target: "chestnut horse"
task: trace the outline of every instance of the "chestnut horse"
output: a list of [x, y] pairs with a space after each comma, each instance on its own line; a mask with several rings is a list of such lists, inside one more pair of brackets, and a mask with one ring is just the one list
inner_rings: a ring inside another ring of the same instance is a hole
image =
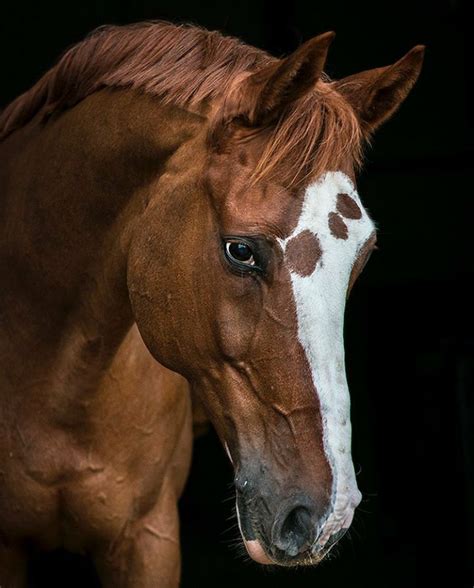
[[356, 192], [355, 177], [364, 141], [403, 101], [419, 75], [424, 47], [417, 46], [395, 64], [332, 81], [322, 72], [332, 32], [313, 38], [282, 61], [215, 32], [157, 22], [100, 29], [71, 50], [33, 87], [4, 110], [0, 119], [0, 303], [0, 586], [24, 587], [28, 556], [35, 550], [65, 549], [90, 555], [105, 587], [177, 587], [180, 561], [177, 502], [189, 471], [192, 442], [191, 392], [206, 411], [233, 463], [240, 530], [249, 555], [258, 562], [287, 565], [316, 564], [350, 525], [360, 498], [351, 457], [351, 431], [343, 345], [343, 316], [346, 297], [375, 244], [375, 229]]

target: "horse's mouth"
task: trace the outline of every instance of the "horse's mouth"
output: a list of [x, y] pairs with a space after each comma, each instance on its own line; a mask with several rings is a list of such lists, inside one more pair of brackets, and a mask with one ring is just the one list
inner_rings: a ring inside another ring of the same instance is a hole
[[283, 551], [275, 547], [271, 548], [264, 548], [261, 540], [257, 539], [248, 541], [244, 539], [244, 544], [248, 554], [256, 562], [263, 565], [272, 565], [284, 567], [314, 566], [320, 563], [331, 549], [326, 549], [319, 551], [315, 554], [309, 549], [293, 557], [288, 555]]
[[296, 548], [284, 550], [273, 544], [266, 535], [262, 526], [255, 520], [253, 520], [244, 502], [237, 501], [236, 508], [239, 527], [246, 550], [251, 559], [262, 565], [270, 565], [287, 567], [314, 566], [319, 564], [328, 554], [336, 543], [340, 540], [348, 529], [342, 529], [334, 534], [322, 546], [318, 543], [317, 538], [310, 544]]
[[236, 509], [239, 527], [246, 550], [251, 559], [262, 565], [275, 565], [288, 567], [316, 565], [323, 559], [324, 555], [319, 554], [313, 554], [309, 545], [307, 549], [293, 555], [289, 555], [284, 551], [280, 549], [269, 541], [263, 529], [256, 521], [252, 521], [252, 517], [249, 514], [245, 503], [237, 501], [236, 505]]

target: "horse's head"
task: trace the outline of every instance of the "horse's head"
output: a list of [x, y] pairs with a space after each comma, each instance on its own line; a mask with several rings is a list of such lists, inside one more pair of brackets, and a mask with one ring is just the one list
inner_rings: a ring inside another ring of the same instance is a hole
[[415, 82], [421, 65], [422, 49], [417, 47], [395, 64], [331, 83], [320, 78], [331, 34], [311, 40], [285, 60], [273, 62], [259, 72], [238, 77], [231, 93], [211, 111], [204, 141], [184, 146], [159, 184], [166, 195], [146, 211], [144, 225], [133, 241], [128, 279], [136, 320], [147, 345], [158, 360], [187, 377], [204, 404], [234, 466], [239, 525], [249, 554], [261, 563], [300, 564], [317, 562], [350, 524], [361, 496], [357, 487], [351, 455], [351, 430], [343, 344], [343, 314], [348, 293], [375, 244], [375, 227], [355, 191], [354, 172], [360, 140], [393, 113]]

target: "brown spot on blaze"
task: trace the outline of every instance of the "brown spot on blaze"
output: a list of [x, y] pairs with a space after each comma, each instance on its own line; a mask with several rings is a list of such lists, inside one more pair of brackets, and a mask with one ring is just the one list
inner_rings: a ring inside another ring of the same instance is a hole
[[344, 217], [348, 219], [356, 219], [354, 220], [361, 219], [362, 213], [358, 205], [348, 194], [344, 193], [339, 193], [337, 197], [337, 203], [336, 207], [338, 212]]
[[289, 269], [301, 276], [307, 276], [312, 274], [315, 269], [317, 263], [321, 257], [322, 251], [320, 243], [317, 237], [308, 230], [304, 230], [290, 240], [286, 248], [285, 255]]
[[335, 212], [331, 212], [328, 216], [328, 224], [331, 234], [338, 239], [342, 239], [346, 240], [348, 237], [348, 230], [346, 225], [344, 221], [340, 215]]
[[373, 249], [375, 245], [376, 239], [376, 233], [374, 230], [359, 251], [353, 265], [349, 281], [347, 292], [347, 296], [349, 296], [351, 290], [357, 278], [360, 274], [364, 268], [369, 258], [369, 254]]

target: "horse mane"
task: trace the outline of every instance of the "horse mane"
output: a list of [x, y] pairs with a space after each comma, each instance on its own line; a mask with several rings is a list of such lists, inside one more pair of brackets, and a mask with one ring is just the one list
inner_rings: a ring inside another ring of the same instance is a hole
[[[132, 88], [157, 96], [166, 103], [183, 107], [195, 105], [228, 95], [238, 74], [255, 71], [275, 61], [274, 57], [235, 38], [189, 25], [175, 25], [161, 20], [122, 26], [104, 26], [95, 30], [81, 42], [69, 49], [62, 57], [33, 87], [13, 101], [0, 115], [0, 141], [35, 118], [42, 122], [51, 115], [72, 107], [91, 94], [103, 88]], [[308, 175], [339, 167], [349, 155], [356, 164], [360, 164], [362, 135], [354, 110], [324, 77], [309, 95], [295, 103], [276, 125], [256, 170], [257, 177], [263, 177], [282, 162], [293, 167], [295, 183]]]

